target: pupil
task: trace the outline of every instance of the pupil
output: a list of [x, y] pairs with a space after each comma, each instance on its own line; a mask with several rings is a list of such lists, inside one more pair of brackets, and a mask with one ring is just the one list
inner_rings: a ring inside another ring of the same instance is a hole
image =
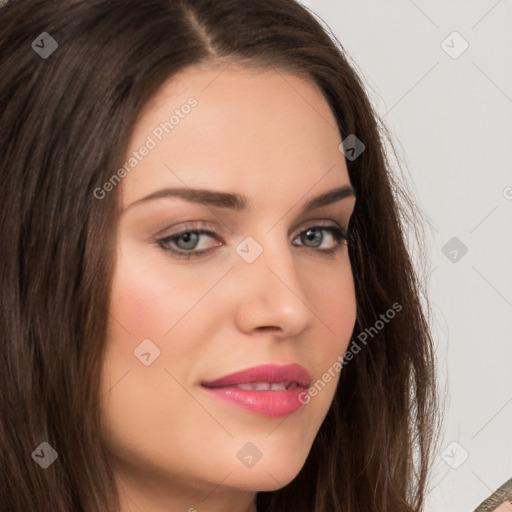
[[197, 242], [198, 241], [193, 238], [197, 237], [197, 233], [193, 232], [182, 234], [180, 238], [182, 238], [185, 242], [185, 247], [182, 248], [189, 249], [194, 248], [194, 247]]
[[[319, 231], [312, 229], [308, 229], [306, 232], [306, 237], [308, 240], [309, 241], [315, 241], [315, 237], [317, 240], [317, 241], [321, 241], [322, 236], [320, 231]], [[312, 239], [311, 237], [312, 234]]]

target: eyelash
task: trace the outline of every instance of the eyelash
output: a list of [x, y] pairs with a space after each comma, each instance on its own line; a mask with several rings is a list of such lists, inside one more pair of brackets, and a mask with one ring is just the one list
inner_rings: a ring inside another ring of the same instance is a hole
[[[217, 233], [209, 230], [203, 229], [197, 226], [186, 226], [174, 234], [156, 240], [157, 245], [165, 251], [171, 253], [172, 256], [179, 259], [188, 259], [205, 256], [215, 250], [218, 246], [199, 251], [189, 251], [173, 249], [168, 244], [177, 240], [182, 236], [186, 234], [193, 233], [200, 235], [209, 235], [213, 237], [218, 237]], [[337, 252], [342, 249], [343, 245], [342, 240], [346, 240], [346, 245], [350, 246], [353, 239], [350, 231], [337, 225], [329, 224], [330, 225], [315, 224], [305, 228], [298, 234], [296, 238], [309, 230], [316, 230], [327, 231], [331, 233], [336, 241], [336, 245], [332, 248], [328, 249], [322, 249], [310, 248], [301, 244], [301, 247], [305, 247], [310, 249], [314, 252], [319, 252], [328, 257], [334, 257]]]

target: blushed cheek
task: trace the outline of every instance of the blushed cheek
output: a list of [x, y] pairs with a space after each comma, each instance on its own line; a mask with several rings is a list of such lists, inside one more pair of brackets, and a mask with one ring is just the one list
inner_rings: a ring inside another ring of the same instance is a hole
[[141, 341], [146, 338], [154, 339], [155, 343], [164, 343], [168, 341], [168, 333], [176, 325], [195, 321], [195, 317], [200, 314], [205, 315], [204, 309], [195, 307], [211, 286], [209, 281], [191, 278], [190, 272], [185, 272], [182, 268], [172, 269], [166, 264], [148, 265], [146, 261], [129, 258], [127, 254], [125, 260], [119, 262], [119, 266], [113, 280], [110, 308], [111, 315], [121, 328], [130, 333], [131, 339]]
[[170, 287], [161, 276], [146, 270], [146, 266], [128, 259], [120, 261], [114, 277], [113, 282], [110, 305], [110, 313], [114, 321], [118, 322], [134, 339], [142, 339], [154, 336], [161, 336], [171, 324], [175, 307], [176, 296], [170, 292]]
[[330, 358], [329, 367], [333, 364], [338, 356], [343, 354], [349, 345], [353, 332], [356, 320], [357, 309], [354, 285], [352, 278], [346, 280], [337, 294], [335, 293], [331, 296], [331, 300], [326, 302], [325, 313], [325, 322], [336, 334], [333, 338], [329, 348]]
[[342, 276], [338, 279], [333, 279], [332, 273], [325, 281], [326, 285], [322, 294], [318, 294], [317, 298], [321, 302], [317, 310], [323, 312], [322, 318], [325, 322], [338, 336], [342, 335], [343, 338], [350, 336], [354, 327], [356, 316], [356, 301], [354, 279], [349, 265], [345, 269], [344, 267]]

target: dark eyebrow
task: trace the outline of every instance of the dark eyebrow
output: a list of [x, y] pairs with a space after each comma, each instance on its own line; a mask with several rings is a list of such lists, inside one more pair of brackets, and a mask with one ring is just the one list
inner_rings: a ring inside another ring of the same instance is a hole
[[[231, 193], [219, 192], [203, 189], [181, 188], [167, 188], [155, 192], [134, 202], [125, 209], [128, 209], [135, 205], [152, 200], [171, 197], [178, 197], [191, 202], [197, 203], [202, 205], [239, 211], [244, 211], [249, 210], [249, 201], [247, 197], [236, 193]], [[349, 184], [330, 190], [308, 201], [303, 207], [301, 213], [306, 213], [310, 211], [333, 203], [349, 197], [355, 197], [355, 193], [353, 189]]]

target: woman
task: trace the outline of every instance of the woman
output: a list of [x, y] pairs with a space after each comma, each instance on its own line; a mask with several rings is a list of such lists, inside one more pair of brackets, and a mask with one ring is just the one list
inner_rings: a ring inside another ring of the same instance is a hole
[[416, 209], [390, 176], [377, 117], [339, 42], [332, 40], [310, 12], [292, 0], [16, 0], [0, 9], [2, 206], [2, 428], [2, 507], [9, 511], [150, 511], [416, 511], [423, 510], [438, 416], [432, 340], [420, 300], [421, 288], [406, 248], [403, 220], [418, 228]]

